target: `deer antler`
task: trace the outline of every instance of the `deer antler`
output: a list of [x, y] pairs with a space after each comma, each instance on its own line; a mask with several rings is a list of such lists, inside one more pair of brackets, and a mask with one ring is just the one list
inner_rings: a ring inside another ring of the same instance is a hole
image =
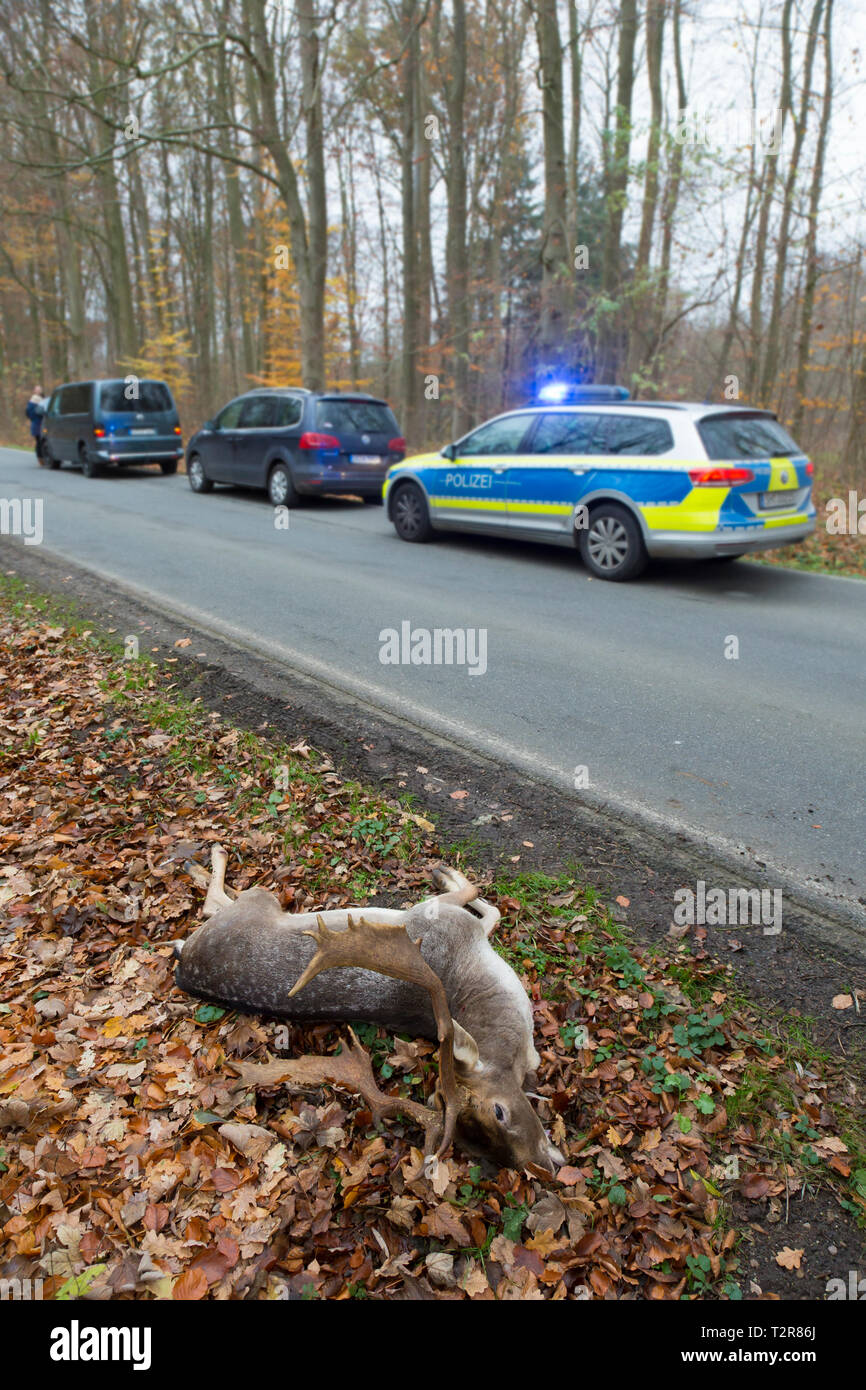
[[[430, 992], [440, 1049], [438, 1094], [444, 1107], [443, 1133], [436, 1154], [441, 1156], [452, 1141], [460, 1103], [453, 1056], [454, 1028], [443, 983], [420, 953], [420, 940], [413, 942], [401, 923], [375, 923], [361, 917], [357, 923], [349, 915], [347, 929], [332, 932], [318, 915], [318, 927], [305, 933], [315, 939], [318, 948], [313, 958], [290, 992], [291, 998], [322, 971], [343, 966], [366, 968], [378, 973], [417, 984]], [[406, 1102], [400, 1102], [399, 1108], [405, 1109]]]
[[276, 1085], [285, 1082], [298, 1086], [316, 1086], [326, 1082], [359, 1094], [368, 1105], [376, 1123], [387, 1116], [399, 1113], [409, 1116], [425, 1129], [425, 1148], [437, 1136], [442, 1123], [438, 1113], [417, 1102], [387, 1095], [379, 1090], [373, 1072], [369, 1054], [349, 1027], [351, 1042], [343, 1044], [343, 1052], [324, 1056], [310, 1055], [258, 1064], [233, 1061], [227, 1063], [246, 1085]]

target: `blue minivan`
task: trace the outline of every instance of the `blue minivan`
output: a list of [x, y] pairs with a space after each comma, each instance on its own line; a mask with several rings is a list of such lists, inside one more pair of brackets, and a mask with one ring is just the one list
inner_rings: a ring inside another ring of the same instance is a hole
[[183, 448], [178, 412], [169, 387], [162, 381], [128, 377], [86, 381], [64, 384], [52, 392], [43, 421], [42, 461], [50, 468], [59, 468], [63, 462], [78, 463], [85, 477], [92, 478], [105, 466], [158, 464], [164, 474], [175, 474]]
[[228, 403], [189, 438], [186, 472], [190, 486], [195, 493], [209, 493], [217, 482], [264, 490], [274, 506], [296, 506], [302, 495], [338, 494], [359, 496], [366, 502], [381, 504], [383, 483], [389, 467], [403, 459], [406, 445], [388, 402], [361, 392], [320, 391], [292, 388], [256, 388]]

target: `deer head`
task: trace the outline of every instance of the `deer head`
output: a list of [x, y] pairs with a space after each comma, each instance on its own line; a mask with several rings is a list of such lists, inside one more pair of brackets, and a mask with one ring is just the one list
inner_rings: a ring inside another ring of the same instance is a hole
[[440, 1071], [436, 1097], [444, 1116], [437, 1151], [440, 1155], [455, 1136], [466, 1152], [493, 1159], [503, 1166], [522, 1169], [529, 1161], [551, 1172], [565, 1161], [548, 1137], [526, 1094], [509, 1067], [482, 1060], [474, 1037], [450, 1016], [444, 984], [421, 955], [420, 941], [412, 941], [403, 924], [375, 923], [362, 917], [356, 923], [350, 915], [346, 931], [331, 932], [319, 916], [317, 928], [307, 933], [315, 939], [319, 950], [289, 994], [295, 995], [320, 972], [340, 966], [358, 966], [421, 985], [430, 993], [440, 1045]]

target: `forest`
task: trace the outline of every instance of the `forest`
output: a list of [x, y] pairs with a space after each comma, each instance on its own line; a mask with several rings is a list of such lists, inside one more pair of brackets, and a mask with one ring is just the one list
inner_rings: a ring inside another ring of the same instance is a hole
[[866, 375], [863, 190], [851, 101], [862, 85], [855, 10], [847, 0], [749, 0], [715, 7], [695, 0], [466, 0], [179, 0], [1, 0], [3, 215], [0, 237], [0, 404], [13, 438], [24, 438], [23, 404], [33, 385], [111, 373], [147, 374], [168, 380], [191, 429], [232, 395], [258, 384], [353, 388], [388, 398], [412, 449], [454, 438], [492, 413], [523, 403], [550, 377], [625, 384], [636, 398], [735, 400], [772, 407], [802, 442], [851, 483], [863, 478]]

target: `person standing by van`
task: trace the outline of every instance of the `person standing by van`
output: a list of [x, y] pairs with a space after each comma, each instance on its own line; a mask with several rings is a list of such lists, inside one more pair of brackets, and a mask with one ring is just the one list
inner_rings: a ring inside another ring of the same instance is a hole
[[25, 412], [30, 423], [30, 431], [33, 438], [36, 455], [41, 464], [42, 458], [42, 433], [43, 423], [47, 402], [43, 394], [41, 385], [34, 385], [33, 392], [27, 404]]

